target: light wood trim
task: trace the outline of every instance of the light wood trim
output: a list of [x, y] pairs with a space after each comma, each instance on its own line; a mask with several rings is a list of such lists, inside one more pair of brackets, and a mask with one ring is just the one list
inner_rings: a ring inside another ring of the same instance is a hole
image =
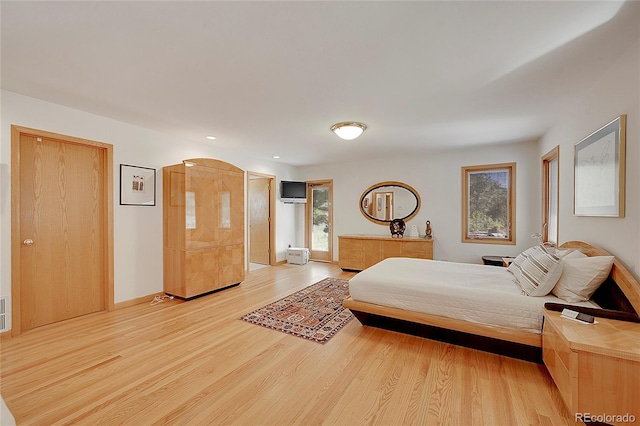
[[244, 170], [232, 164], [219, 160], [208, 158], [194, 158], [183, 160], [183, 163], [194, 163], [200, 166], [219, 169], [229, 171], [239, 172], [244, 174]]
[[[550, 176], [550, 162], [557, 159], [558, 165], [556, 180], [559, 184], [560, 168], [560, 161], [559, 156], [560, 150], [558, 145], [542, 157], [542, 186], [543, 190], [542, 197], [542, 223], [541, 230], [542, 228], [543, 241], [548, 241], [548, 224], [549, 220], [548, 213], [551, 196], [549, 184], [548, 184]], [[556, 223], [556, 227], [558, 234], [556, 244], [559, 240], [559, 223]], [[559, 210], [559, 201], [560, 197], [559, 190], [559, 185], [557, 189], [558, 205]], [[556, 218], [556, 222], [559, 222], [559, 213]]]
[[[307, 202], [305, 205], [305, 247], [309, 247], [310, 260], [332, 262], [334, 254], [333, 221], [333, 206], [334, 202], [333, 197], [333, 179], [324, 179], [318, 180], [306, 181], [307, 187]], [[320, 252], [312, 250], [310, 241], [312, 232], [312, 207], [311, 192], [314, 186], [323, 186], [328, 188], [329, 200], [328, 220], [329, 222], [328, 249], [326, 256], [324, 255], [318, 256]]]
[[68, 143], [94, 147], [104, 150], [105, 190], [103, 196], [105, 200], [105, 225], [102, 231], [105, 243], [105, 268], [106, 272], [105, 283], [105, 292], [106, 310], [114, 310], [114, 240], [113, 205], [114, 199], [113, 192], [113, 145], [106, 143], [30, 128], [15, 125], [11, 125], [11, 233], [12, 237], [11, 246], [11, 299], [12, 325], [11, 332], [13, 336], [21, 334], [21, 254], [21, 245], [20, 236], [21, 222], [20, 199], [20, 138], [21, 134], [27, 134], [39, 137], [58, 140]]
[[[270, 252], [269, 257], [269, 264], [274, 265], [278, 264], [277, 260], [276, 245], [276, 201], [277, 199], [276, 176], [252, 171], [247, 171], [246, 176], [246, 185], [245, 183], [247, 204], [248, 207], [249, 191], [249, 182], [250, 176], [258, 176], [268, 178], [270, 187], [269, 191], [270, 205], [269, 207], [270, 211], [270, 239], [269, 248]], [[245, 229], [248, 234], [249, 231], [249, 214], [247, 214]], [[246, 268], [249, 270], [249, 255], [247, 254]], [[286, 259], [282, 262], [286, 264]], [[245, 241], [247, 241], [246, 236], [245, 237]]]
[[11, 231], [11, 300], [12, 324], [11, 332], [13, 336], [20, 335], [22, 327], [21, 322], [21, 263], [20, 236], [21, 224], [20, 201], [20, 178], [21, 174], [20, 163], [20, 135], [23, 129], [17, 126], [12, 125], [11, 128]]
[[354, 300], [350, 297], [344, 300], [343, 305], [347, 308], [354, 310], [373, 314], [442, 328], [452, 330], [523, 344], [536, 347], [542, 347], [542, 339], [540, 334], [507, 329], [501, 327], [478, 324], [460, 320], [384, 306]]
[[363, 192], [359, 199], [359, 209], [363, 216], [370, 221], [374, 223], [379, 224], [388, 225], [388, 222], [383, 221], [372, 217], [365, 214], [362, 209], [362, 204], [365, 197], [368, 193], [377, 188], [388, 186], [396, 186], [401, 187], [407, 189], [413, 193], [416, 197], [417, 201], [417, 206], [414, 212], [410, 215], [403, 219], [406, 223], [407, 222], [412, 219], [419, 213], [421, 206], [421, 200], [419, 192], [409, 185], [403, 182], [395, 181], [383, 181], [370, 186]]
[[619, 131], [619, 172], [618, 176], [619, 182], [619, 217], [625, 217], [625, 210], [626, 200], [625, 196], [626, 192], [626, 120], [627, 116], [624, 114], [620, 116]]
[[[516, 162], [510, 163], [502, 163], [485, 165], [465, 166], [461, 167], [462, 175], [462, 189], [461, 193], [462, 201], [462, 215], [461, 219], [462, 237], [462, 243], [469, 243], [493, 244], [508, 245], [516, 245]], [[509, 216], [510, 221], [509, 225], [509, 239], [480, 238], [467, 238], [468, 216], [468, 196], [467, 189], [469, 185], [468, 177], [470, 172], [499, 170], [500, 169], [509, 169]]]
[[118, 310], [130, 307], [141, 304], [147, 303], [151, 303], [154, 299], [156, 295], [163, 295], [164, 293], [160, 292], [136, 298], [127, 300], [122, 302], [115, 303], [113, 310]]
[[[640, 313], [640, 284], [630, 271], [615, 257], [610, 275], [611, 277], [629, 300], [637, 313]], [[609, 256], [613, 254], [603, 249], [582, 241], [568, 241], [559, 246], [562, 248], [572, 248], [579, 249], [585, 254], [589, 256]]]
[[107, 200], [106, 207], [107, 210], [106, 215], [106, 242], [108, 246], [106, 249], [107, 263], [106, 267], [107, 277], [107, 298], [108, 310], [113, 310], [115, 302], [114, 299], [114, 253], [115, 249], [114, 240], [115, 229], [114, 224], [114, 190], [113, 167], [113, 145], [109, 144], [103, 144], [106, 146], [105, 153], [105, 169], [107, 172], [106, 182], [105, 182], [107, 194], [106, 195]]

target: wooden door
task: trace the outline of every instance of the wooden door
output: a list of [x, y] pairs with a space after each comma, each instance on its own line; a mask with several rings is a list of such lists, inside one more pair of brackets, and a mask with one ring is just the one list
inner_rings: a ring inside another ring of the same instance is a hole
[[77, 139], [65, 140], [44, 132], [33, 134], [15, 129], [20, 146], [12, 148], [20, 155], [15, 166], [20, 172], [14, 174], [19, 193], [12, 196], [12, 204], [18, 216], [13, 250], [18, 262], [13, 267], [16, 278], [13, 282], [14, 305], [19, 302], [13, 320], [19, 324], [20, 331], [107, 309], [112, 302], [112, 257], [110, 253], [112, 237], [108, 236], [112, 198], [108, 194], [112, 192], [110, 154], [103, 146], [79, 143]]
[[249, 178], [249, 225], [250, 231], [249, 240], [250, 262], [265, 265], [269, 265], [269, 249], [270, 223], [269, 216], [270, 208], [269, 204], [270, 198], [270, 178], [259, 177], [261, 178]]
[[306, 242], [310, 251], [310, 260], [329, 261], [333, 261], [332, 246], [333, 237], [332, 228], [332, 180], [316, 181], [307, 182], [306, 225]]

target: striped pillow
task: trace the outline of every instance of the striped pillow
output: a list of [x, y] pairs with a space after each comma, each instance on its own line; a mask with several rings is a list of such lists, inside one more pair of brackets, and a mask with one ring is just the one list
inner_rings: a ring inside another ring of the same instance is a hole
[[551, 292], [562, 274], [562, 264], [559, 256], [549, 252], [544, 246], [534, 246], [519, 254], [516, 258], [510, 265], [508, 269], [513, 275], [525, 294], [529, 296], [544, 296]]

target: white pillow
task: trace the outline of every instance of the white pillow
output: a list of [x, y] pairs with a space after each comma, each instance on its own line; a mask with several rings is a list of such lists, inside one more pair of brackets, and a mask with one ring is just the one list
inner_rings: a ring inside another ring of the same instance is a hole
[[593, 294], [606, 279], [610, 272], [613, 264], [614, 256], [592, 256], [594, 257], [574, 258], [565, 258], [562, 260], [563, 268], [561, 276], [551, 293], [568, 302], [580, 302], [589, 300]]
[[578, 249], [555, 249], [554, 254], [563, 259], [578, 258], [583, 258], [587, 257], [587, 255], [583, 253]]
[[513, 275], [525, 294], [529, 296], [545, 296], [554, 288], [562, 272], [562, 264], [559, 257], [552, 253], [542, 246], [535, 246], [528, 249], [524, 252], [518, 255], [508, 268]]

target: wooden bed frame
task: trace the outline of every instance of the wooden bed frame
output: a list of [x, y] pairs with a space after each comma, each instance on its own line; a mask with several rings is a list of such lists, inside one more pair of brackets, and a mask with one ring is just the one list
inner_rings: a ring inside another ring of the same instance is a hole
[[[349, 308], [362, 324], [421, 336], [469, 347], [540, 363], [542, 362], [542, 334], [528, 332], [481, 324], [374, 304], [352, 300], [349, 296], [343, 303], [344, 307]], [[593, 296], [593, 300], [609, 313], [621, 312], [631, 317], [637, 317], [640, 312], [640, 282], [615, 258], [609, 277]], [[572, 248], [579, 249], [588, 256], [596, 256], [611, 255], [607, 251], [582, 241], [570, 241], [560, 245], [562, 249]]]

